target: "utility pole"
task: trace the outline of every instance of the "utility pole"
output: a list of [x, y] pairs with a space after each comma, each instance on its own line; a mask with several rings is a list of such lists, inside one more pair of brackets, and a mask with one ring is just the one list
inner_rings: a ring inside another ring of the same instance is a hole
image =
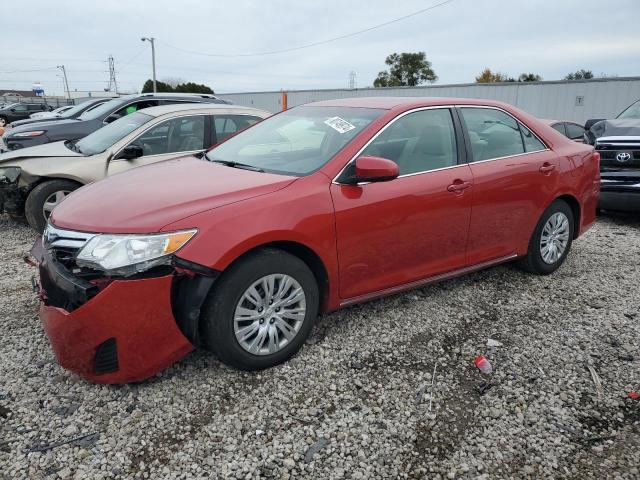
[[357, 76], [356, 72], [352, 70], [349, 74], [349, 87], [350, 89], [354, 89], [357, 88]]
[[118, 91], [118, 90], [115, 71], [115, 64], [114, 59], [112, 55], [108, 56], [109, 72], [110, 76], [109, 80], [109, 84], [107, 90], [107, 91], [111, 91], [113, 85], [114, 91], [117, 95]]
[[153, 89], [154, 93], [157, 93], [156, 78], [155, 54], [155, 38], [153, 37], [143, 37], [142, 36], [141, 41], [148, 41], [151, 43], [152, 51], [152, 58], [153, 80]]
[[59, 65], [56, 67], [62, 70], [65, 87], [67, 93], [67, 97], [69, 100], [71, 99], [70, 94], [68, 82], [66, 73], [65, 66], [63, 65]]

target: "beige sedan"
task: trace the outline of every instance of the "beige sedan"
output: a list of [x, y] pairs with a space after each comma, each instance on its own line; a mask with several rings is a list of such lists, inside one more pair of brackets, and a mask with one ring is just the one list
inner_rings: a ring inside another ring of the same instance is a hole
[[184, 103], [147, 108], [126, 116], [77, 141], [62, 141], [8, 152], [0, 155], [0, 210], [15, 216], [24, 214], [32, 228], [42, 231], [51, 212], [70, 192], [84, 185], [133, 168], [204, 151], [233, 134], [248, 127], [269, 116], [269, 112], [246, 107], [218, 104], [190, 104]]

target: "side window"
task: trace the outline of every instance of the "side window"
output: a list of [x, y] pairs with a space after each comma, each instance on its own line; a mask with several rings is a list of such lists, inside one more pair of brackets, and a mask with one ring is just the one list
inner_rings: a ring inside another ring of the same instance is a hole
[[458, 160], [457, 153], [455, 131], [450, 109], [429, 109], [408, 114], [394, 122], [387, 128], [363, 151], [361, 155], [378, 156], [392, 160], [398, 164], [400, 171], [400, 175], [423, 172], [456, 165]]
[[546, 147], [535, 136], [532, 132], [509, 115], [497, 109], [481, 108], [463, 108], [461, 110], [469, 135], [474, 161], [478, 161], [506, 157], [534, 151], [542, 150]]
[[574, 140], [579, 139], [583, 139], [585, 131], [584, 128], [579, 125], [569, 123], [566, 124], [567, 131], [567, 135], [569, 138]]
[[543, 150], [546, 148], [544, 144], [540, 142], [534, 134], [527, 128], [523, 125], [519, 124], [526, 153], [527, 152], [533, 152]]
[[200, 150], [204, 149], [204, 135], [205, 115], [183, 117], [175, 118], [158, 124], [145, 132], [131, 143], [141, 146], [145, 156], [179, 152], [184, 152]]
[[215, 115], [214, 117], [213, 126], [215, 130], [215, 137], [218, 143], [224, 140], [231, 135], [235, 134], [236, 132], [244, 129], [262, 120], [258, 117], [247, 115]]
[[135, 102], [134, 103], [127, 105], [119, 110], [115, 112], [109, 117], [115, 116], [114, 120], [115, 119], [120, 118], [129, 114], [137, 111], [142, 109], [158, 105], [158, 101], [152, 101], [147, 100], [143, 101]]
[[16, 112], [26, 112], [27, 110], [27, 106], [23, 104], [19, 104], [12, 107]]
[[557, 124], [553, 124], [552, 127], [554, 129], [560, 133], [565, 136], [567, 136], [565, 125], [564, 123], [555, 123]]
[[44, 110], [43, 106], [35, 104], [29, 104], [31, 105], [27, 105], [28, 110], [31, 111], [40, 111]]

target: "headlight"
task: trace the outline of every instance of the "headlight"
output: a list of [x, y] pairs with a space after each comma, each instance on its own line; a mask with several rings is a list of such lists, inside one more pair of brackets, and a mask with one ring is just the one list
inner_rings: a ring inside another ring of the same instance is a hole
[[11, 135], [14, 137], [34, 137], [43, 135], [43, 134], [47, 132], [45, 131], [39, 130], [41, 131], [36, 131], [22, 132]]
[[127, 276], [145, 271], [155, 266], [169, 264], [171, 260], [171, 255], [179, 250], [196, 234], [197, 229], [163, 234], [139, 235], [123, 235], [101, 234], [92, 237], [77, 255], [76, 262], [78, 266], [99, 269], [107, 273]]
[[9, 185], [15, 183], [18, 179], [21, 173], [21, 167], [0, 167], [0, 185]]

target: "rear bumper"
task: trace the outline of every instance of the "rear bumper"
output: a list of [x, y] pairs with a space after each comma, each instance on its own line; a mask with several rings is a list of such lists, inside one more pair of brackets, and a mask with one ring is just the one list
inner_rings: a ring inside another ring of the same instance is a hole
[[[98, 383], [128, 383], [147, 379], [183, 357], [194, 348], [180, 330], [173, 315], [171, 301], [172, 275], [134, 280], [114, 280], [98, 293], [92, 284], [76, 279], [69, 274], [63, 275], [60, 268], [53, 265], [46, 253], [40, 250], [42, 256], [40, 260], [41, 296], [43, 300], [40, 309], [40, 316], [44, 329], [60, 365], [90, 381]], [[55, 295], [67, 298], [70, 302], [66, 308], [61, 308], [57, 302], [52, 303], [47, 288]], [[34, 254], [39, 250], [37, 243], [33, 250]]]

